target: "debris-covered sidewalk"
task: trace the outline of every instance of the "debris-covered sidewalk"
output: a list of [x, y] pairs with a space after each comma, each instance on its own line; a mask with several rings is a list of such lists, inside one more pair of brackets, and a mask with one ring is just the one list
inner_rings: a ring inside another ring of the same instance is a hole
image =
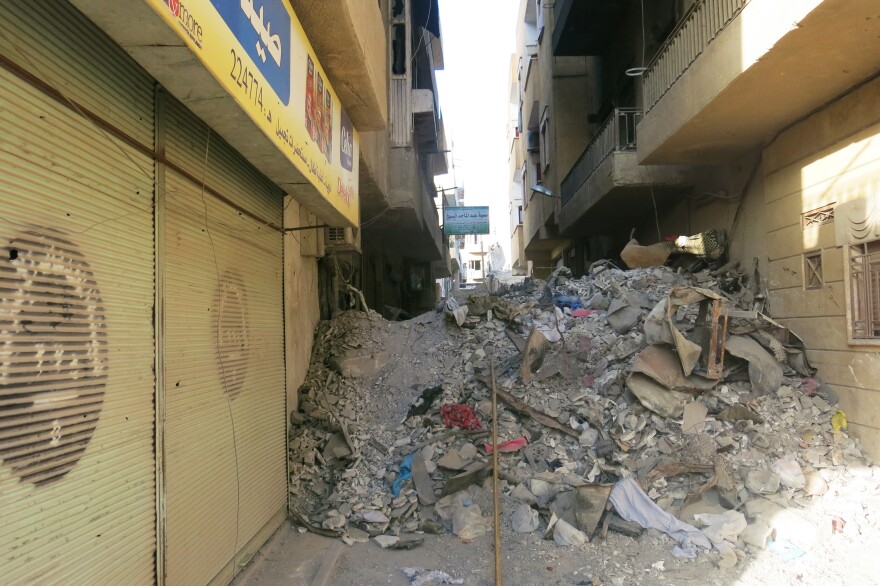
[[[617, 534], [629, 540], [662, 544], [671, 562], [742, 571], [756, 556], [770, 555], [781, 561], [809, 557], [835, 539], [852, 541], [877, 530], [880, 476], [846, 429], [846, 419], [832, 391], [809, 364], [798, 337], [764, 313], [762, 296], [734, 268], [688, 275], [663, 267], [622, 271], [608, 264], [594, 267], [590, 276], [572, 280], [563, 268], [545, 282], [534, 278], [512, 288], [493, 284], [495, 295], [477, 294], [459, 303], [451, 299], [435, 314], [400, 323], [385, 322], [377, 315], [351, 311], [319, 326], [313, 358], [289, 438], [291, 508], [303, 529], [352, 543], [373, 541], [376, 549], [414, 549], [441, 533], [475, 541], [492, 532], [490, 365], [497, 375], [499, 472], [503, 531], [572, 553]], [[591, 575], [589, 583], [642, 583], [608, 559], [606, 575]], [[654, 560], [653, 573], [663, 575], [665, 562]]]

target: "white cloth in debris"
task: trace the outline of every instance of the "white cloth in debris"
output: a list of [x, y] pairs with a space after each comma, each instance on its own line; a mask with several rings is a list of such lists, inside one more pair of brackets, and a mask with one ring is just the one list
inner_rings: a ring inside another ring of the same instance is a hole
[[679, 520], [659, 507], [650, 498], [632, 478], [626, 478], [619, 481], [613, 488], [610, 495], [610, 499], [618, 515], [625, 520], [635, 522], [644, 528], [655, 528], [665, 533], [677, 541], [681, 547], [686, 550], [695, 546], [711, 550], [712, 544], [706, 535], [700, 530], [693, 526]]

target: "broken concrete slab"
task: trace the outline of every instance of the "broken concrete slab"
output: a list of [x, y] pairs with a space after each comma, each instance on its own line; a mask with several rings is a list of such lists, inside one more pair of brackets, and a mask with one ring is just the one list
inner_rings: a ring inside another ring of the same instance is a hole
[[632, 367], [632, 371], [646, 374], [669, 389], [696, 392], [708, 391], [715, 387], [717, 383], [696, 375], [684, 376], [678, 355], [670, 348], [662, 346], [649, 346], [635, 356]]
[[694, 401], [686, 404], [683, 411], [682, 431], [687, 434], [696, 434], [702, 432], [708, 412], [706, 406], [699, 402]]
[[446, 484], [443, 489], [441, 497], [461, 491], [466, 489], [473, 484], [481, 482], [492, 469], [492, 463], [474, 462], [465, 468], [464, 472], [461, 473], [448, 479]]
[[537, 328], [533, 326], [527, 339], [525, 349], [522, 355], [522, 364], [519, 372], [521, 378], [525, 381], [530, 380], [540, 369], [543, 363], [549, 347], [549, 343], [546, 338]]
[[747, 361], [750, 381], [754, 390], [762, 394], [774, 393], [781, 387], [783, 376], [783, 369], [780, 363], [766, 349], [753, 339], [745, 336], [730, 336], [726, 343], [726, 350], [732, 355]]
[[751, 421], [755, 423], [764, 423], [764, 419], [752, 410], [745, 406], [740, 404], [732, 405], [724, 409], [715, 416], [715, 420], [734, 422], [743, 420], [747, 421]]
[[433, 488], [433, 484], [427, 470], [426, 463], [421, 453], [417, 453], [413, 458], [412, 462], [411, 471], [414, 484], [418, 494], [419, 503], [423, 505], [431, 505], [435, 503], [436, 499]]
[[457, 450], [450, 450], [439, 459], [436, 462], [439, 467], [449, 470], [455, 470], [453, 471], [463, 470], [469, 463], [469, 461], [462, 458]]
[[593, 536], [597, 527], [605, 510], [612, 487], [611, 485], [587, 485], [576, 488], [575, 509], [575, 513], [576, 527], [582, 531], [588, 536]]
[[627, 385], [630, 390], [645, 407], [663, 417], [676, 418], [681, 416], [686, 402], [690, 399], [690, 395], [677, 391], [670, 390], [659, 384], [648, 376], [638, 373], [632, 373], [626, 380]]
[[342, 432], [332, 434], [323, 451], [322, 455], [325, 461], [330, 461], [336, 459], [342, 459], [352, 454]]
[[641, 314], [641, 309], [625, 303], [616, 299], [609, 306], [606, 316], [606, 320], [609, 326], [618, 334], [623, 334], [630, 331], [639, 321]]

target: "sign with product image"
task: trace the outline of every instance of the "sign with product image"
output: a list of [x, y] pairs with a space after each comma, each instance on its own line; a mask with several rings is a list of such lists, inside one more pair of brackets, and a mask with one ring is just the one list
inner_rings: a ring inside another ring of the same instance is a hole
[[320, 65], [297, 17], [285, 0], [145, 0], [177, 33], [250, 118], [335, 209], [354, 225], [359, 224], [358, 178], [359, 137]]

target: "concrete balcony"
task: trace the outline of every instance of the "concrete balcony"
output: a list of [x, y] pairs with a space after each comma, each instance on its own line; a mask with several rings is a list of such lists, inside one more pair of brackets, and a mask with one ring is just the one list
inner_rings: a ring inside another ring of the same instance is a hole
[[413, 89], [411, 94], [412, 98], [413, 132], [413, 142], [424, 150], [438, 151], [441, 121], [434, 93], [431, 89]]
[[[403, 252], [403, 257], [418, 261], [434, 261], [443, 260], [446, 247], [440, 227], [440, 219], [434, 201], [436, 194], [429, 182], [432, 155], [405, 148], [389, 148], [361, 166], [368, 170], [361, 173], [361, 206], [363, 238], [378, 247], [391, 247]], [[377, 161], [384, 164], [387, 183], [379, 183], [373, 174], [383, 176], [375, 171], [383, 167], [369, 168]]]
[[779, 131], [880, 70], [880, 53], [876, 50], [880, 29], [880, 12], [876, 0], [699, 0], [679, 23], [643, 74], [643, 104], [646, 115], [639, 128], [638, 161], [651, 164], [720, 163], [741, 155], [770, 140]]
[[561, 184], [561, 211], [559, 215], [559, 231], [566, 236], [575, 237], [584, 232], [595, 234], [609, 234], [634, 227], [653, 212], [652, 193], [659, 206], [683, 191], [687, 184], [687, 167], [665, 166], [650, 168], [639, 165], [637, 159], [637, 127], [642, 117], [642, 110], [634, 108], [619, 108], [614, 110], [583, 152]]

